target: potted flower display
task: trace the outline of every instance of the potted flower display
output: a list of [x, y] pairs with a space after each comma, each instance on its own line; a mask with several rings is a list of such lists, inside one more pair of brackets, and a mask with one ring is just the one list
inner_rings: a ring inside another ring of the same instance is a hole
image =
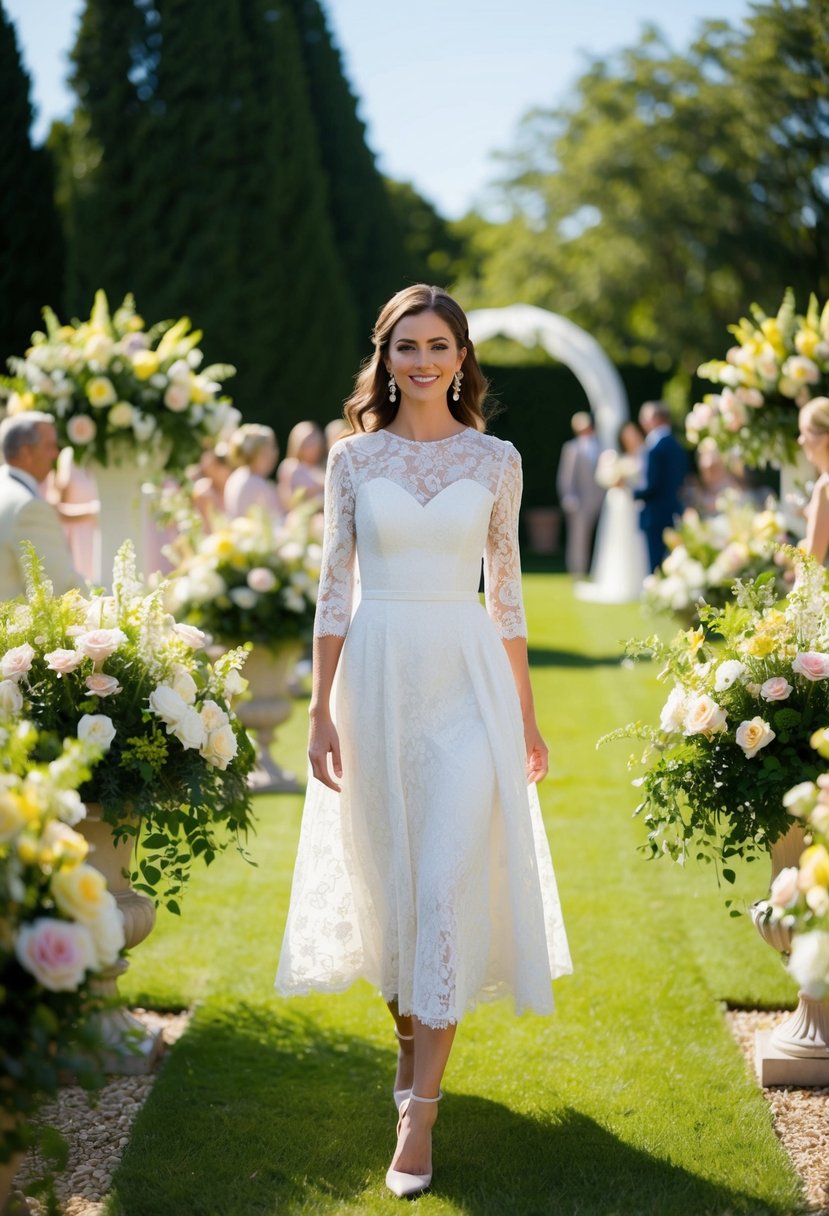
[[708, 436], [723, 452], [738, 451], [749, 465], [783, 464], [796, 458], [797, 410], [815, 396], [825, 395], [829, 386], [829, 301], [820, 309], [816, 296], [812, 295], [805, 315], [797, 314], [793, 292], [789, 289], [776, 316], [768, 316], [755, 304], [750, 318], [728, 328], [737, 340], [723, 360], [712, 360], [700, 366], [698, 376], [721, 387], [717, 392], [706, 395], [686, 416], [686, 433], [694, 445]]
[[139, 852], [131, 874], [134, 890], [123, 881], [115, 893], [125, 921], [128, 947], [143, 939], [153, 926], [151, 899], [178, 913], [180, 893], [196, 857], [208, 863], [233, 840], [242, 851], [252, 819], [247, 777], [253, 762], [253, 748], [230, 702], [245, 687], [240, 672], [246, 652], [234, 650], [210, 663], [204, 651], [205, 636], [192, 626], [176, 622], [163, 607], [164, 586], [148, 594], [136, 577], [130, 544], [120, 552], [113, 575], [113, 594], [85, 598], [75, 590], [56, 598], [31, 549], [28, 558], [28, 593], [25, 599], [0, 603], [0, 710], [8, 715], [29, 717], [38, 727], [41, 751], [69, 737], [96, 745], [103, 753], [81, 793], [90, 813], [80, 826], [95, 845], [94, 862], [117, 884], [136, 844]]
[[54, 415], [60, 445], [72, 447], [76, 461], [92, 466], [101, 502], [101, 579], [109, 575], [117, 549], [127, 537], [132, 537], [142, 562], [144, 519], [141, 494], [142, 482], [163, 470], [176, 471], [199, 459], [204, 443], [237, 423], [240, 416], [222, 390], [222, 382], [234, 374], [234, 367], [222, 363], [202, 368], [201, 331], [191, 329], [189, 318], [162, 322], [147, 329], [130, 294], [112, 314], [104, 291], [97, 291], [90, 319], [63, 325], [51, 309], [44, 308], [45, 330], [34, 333], [26, 355], [8, 360], [13, 376], [2, 381], [9, 395], [5, 406], [9, 414], [34, 409]]
[[[86, 811], [76, 790], [90, 778], [90, 763], [100, 755], [100, 750], [75, 739], [57, 747], [25, 718], [12, 723], [4, 713], [0, 721], [0, 1033], [0, 1211], [4, 1207], [21, 1154], [36, 1141], [33, 1117], [44, 1098], [56, 1092], [62, 1071], [69, 1070], [93, 1081], [89, 1053], [96, 1040], [90, 1032], [89, 1010], [94, 1004], [92, 984], [96, 974], [115, 963], [124, 947], [124, 926], [115, 901], [99, 872], [87, 863], [88, 842], [78, 830]], [[53, 757], [47, 762], [37, 762], [35, 756], [42, 749]]]
[[735, 491], [725, 491], [717, 500], [718, 512], [703, 517], [693, 508], [686, 509], [675, 528], [665, 532], [669, 553], [659, 568], [644, 580], [644, 603], [654, 611], [674, 613], [688, 625], [699, 624], [698, 609], [701, 602], [720, 608], [728, 602], [736, 579], [752, 580], [767, 572], [773, 576], [775, 594], [781, 598], [787, 590], [783, 569], [776, 558], [779, 545], [789, 540], [782, 514], [772, 498], [760, 512], [752, 502]]
[[288, 689], [289, 677], [312, 633], [322, 549], [312, 535], [313, 516], [298, 509], [282, 524], [276, 524], [261, 510], [253, 509], [246, 515], [230, 520], [215, 518], [213, 531], [206, 532], [196, 524], [181, 540], [182, 559], [167, 587], [167, 606], [180, 620], [205, 632], [222, 646], [253, 642], [253, 650], [244, 669], [252, 697], [239, 705], [239, 716], [257, 737], [258, 767], [250, 780], [259, 792], [297, 788], [294, 777], [283, 771], [271, 754], [274, 730], [290, 715], [292, 704]]

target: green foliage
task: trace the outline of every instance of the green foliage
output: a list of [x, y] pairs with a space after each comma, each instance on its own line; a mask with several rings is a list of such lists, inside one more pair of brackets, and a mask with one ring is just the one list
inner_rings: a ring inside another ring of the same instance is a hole
[[646, 359], [664, 367], [680, 364], [687, 372], [719, 346], [722, 327], [755, 299], [773, 303], [790, 284], [801, 294], [829, 292], [825, 238], [829, 216], [825, 167], [829, 65], [823, 0], [779, 0], [756, 6], [743, 28], [708, 21], [690, 49], [676, 53], [654, 28], [647, 28], [637, 45], [608, 60], [595, 59], [577, 83], [572, 101], [556, 109], [541, 108], [527, 116], [517, 149], [504, 158], [503, 198], [511, 214], [506, 222], [481, 229], [472, 241], [480, 268], [461, 284], [465, 299], [495, 306], [517, 298], [564, 313], [593, 332], [614, 358]]
[[60, 299], [63, 277], [63, 248], [58, 217], [55, 209], [53, 173], [48, 153], [31, 145], [32, 109], [29, 98], [29, 79], [21, 62], [13, 26], [0, 4], [0, 112], [3, 116], [0, 126], [0, 338], [0, 366], [7, 355], [23, 347], [38, 320], [43, 301]]

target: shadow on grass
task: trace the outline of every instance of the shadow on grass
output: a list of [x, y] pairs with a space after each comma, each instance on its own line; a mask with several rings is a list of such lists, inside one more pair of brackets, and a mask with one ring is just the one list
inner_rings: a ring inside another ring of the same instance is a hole
[[[400, 1204], [386, 1192], [382, 1180], [394, 1146], [395, 1115], [390, 1092], [394, 1055], [354, 1036], [329, 1034], [301, 1014], [287, 1017], [267, 1006], [203, 1007], [168, 1060], [136, 1124], [129, 1148], [115, 1179], [109, 1211], [132, 1216], [253, 1216], [264, 1214], [401, 1212]], [[449, 1093], [435, 1135], [436, 1176], [433, 1194], [418, 1201], [427, 1210], [532, 1216], [555, 1212], [575, 1216], [722, 1216], [726, 1213], [782, 1215], [784, 1209], [704, 1179], [630, 1145], [583, 1113], [567, 1107], [532, 1118], [480, 1097]]]
[[617, 667], [625, 656], [622, 643], [617, 653], [598, 655], [592, 655], [581, 652], [548, 648], [530, 647], [528, 652], [530, 667], [588, 668], [606, 666], [613, 666]]

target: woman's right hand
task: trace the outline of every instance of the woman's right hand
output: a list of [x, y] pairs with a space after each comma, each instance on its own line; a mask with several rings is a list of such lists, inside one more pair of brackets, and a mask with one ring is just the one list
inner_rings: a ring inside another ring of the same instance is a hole
[[338, 733], [330, 716], [312, 716], [309, 734], [308, 754], [314, 777], [333, 791], [340, 792], [340, 786], [333, 780], [329, 771], [328, 757], [331, 756], [331, 767], [336, 778], [342, 780], [342, 766]]

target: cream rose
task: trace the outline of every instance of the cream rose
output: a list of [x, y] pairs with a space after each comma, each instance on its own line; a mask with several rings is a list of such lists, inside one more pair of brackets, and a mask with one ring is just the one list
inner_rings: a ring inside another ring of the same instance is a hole
[[78, 739], [102, 748], [104, 751], [108, 750], [116, 734], [116, 730], [112, 721], [108, 716], [100, 714], [90, 715], [85, 713], [78, 723], [77, 734]]
[[683, 723], [685, 735], [708, 734], [723, 730], [726, 726], [726, 713], [708, 694], [699, 694], [688, 699]]
[[71, 443], [79, 445], [86, 445], [92, 442], [97, 433], [97, 425], [89, 415], [79, 414], [70, 418], [66, 425], [66, 433]]
[[110, 966], [116, 961], [125, 945], [124, 921], [114, 897], [107, 891], [99, 915], [87, 925], [93, 940], [98, 967]]
[[205, 729], [208, 733], [214, 731], [227, 724], [229, 720], [227, 713], [213, 700], [205, 700], [200, 709], [200, 717]]
[[126, 635], [119, 628], [95, 629], [78, 637], [75, 644], [78, 651], [96, 662], [102, 662], [122, 646], [127, 640]]
[[277, 581], [276, 576], [272, 570], [266, 567], [254, 567], [248, 573], [246, 582], [253, 591], [261, 593], [266, 593], [272, 590], [276, 585]]
[[727, 660], [719, 664], [716, 671], [714, 688], [718, 693], [727, 690], [739, 679], [745, 675], [747, 670], [744, 664], [738, 660]]
[[185, 749], [200, 749], [205, 741], [206, 734], [200, 713], [193, 707], [186, 707], [185, 711], [180, 720], [167, 732], [173, 734], [181, 743]]
[[205, 633], [196, 627], [176, 622], [173, 627], [174, 633], [192, 649], [195, 650], [202, 648], [205, 644], [207, 639]]
[[227, 723], [210, 733], [200, 749], [201, 754], [207, 762], [221, 770], [225, 770], [238, 753], [238, 743], [231, 724]]
[[28, 642], [10, 649], [0, 658], [0, 678], [17, 681], [30, 671], [35, 654], [33, 647]]
[[25, 924], [20, 930], [14, 950], [20, 963], [37, 981], [50, 991], [74, 991], [81, 985], [87, 971], [95, 966], [95, 953], [93, 940], [86, 926], [48, 918], [39, 918], [30, 924]]
[[88, 863], [83, 862], [70, 868], [62, 868], [51, 875], [50, 890], [57, 906], [64, 914], [75, 920], [85, 923], [89, 923], [95, 920], [106, 905], [105, 897], [109, 894], [103, 874]]
[[85, 656], [77, 651], [58, 649], [48, 653], [44, 657], [48, 668], [60, 675], [69, 674], [75, 670], [83, 661]]
[[781, 870], [772, 883], [770, 892], [769, 901], [774, 908], [783, 909], [791, 907], [796, 903], [799, 893], [798, 879], [799, 873], [798, 867], [790, 866]]
[[133, 407], [130, 403], [123, 401], [118, 401], [111, 409], [108, 415], [108, 421], [111, 426], [117, 429], [126, 429], [132, 427], [135, 416], [135, 412]]
[[66, 824], [58, 820], [50, 820], [46, 825], [41, 835], [41, 843], [52, 851], [56, 859], [67, 859], [72, 862], [83, 862], [88, 853], [89, 845], [85, 838]]
[[743, 750], [746, 758], [752, 758], [775, 738], [776, 734], [765, 720], [759, 717], [741, 722], [735, 733], [735, 739], [737, 743]]
[[94, 673], [86, 679], [85, 683], [87, 688], [91, 695], [103, 698], [114, 695], [116, 695], [122, 691], [122, 687], [118, 682], [117, 678], [103, 673]]
[[765, 700], [771, 702], [775, 702], [784, 700], [788, 698], [793, 690], [793, 688], [784, 677], [778, 676], [766, 680], [760, 687], [760, 696]]
[[187, 704], [180, 694], [168, 685], [160, 685], [149, 695], [148, 702], [150, 710], [164, 721], [168, 728], [169, 734], [183, 717], [188, 708]]
[[818, 797], [818, 787], [811, 781], [802, 782], [788, 790], [783, 796], [782, 803], [790, 815], [800, 818], [807, 818], [814, 808]]
[[790, 973], [807, 996], [820, 1001], [829, 993], [829, 933], [822, 930], [815, 930], [810, 932], [794, 934], [788, 968]]
[[191, 674], [183, 666], [176, 666], [170, 678], [170, 685], [186, 704], [190, 705], [194, 703], [198, 691], [196, 683]]
[[680, 685], [676, 685], [670, 692], [660, 715], [660, 728], [667, 733], [682, 730], [687, 708], [687, 700], [685, 692]]
[[813, 651], [798, 653], [792, 664], [792, 671], [802, 675], [807, 679], [814, 682], [829, 678], [829, 654]]
[[86, 808], [77, 791], [73, 790], [58, 790], [55, 795], [55, 804], [56, 812], [62, 821], [70, 826], [74, 826], [86, 817]]
[[818, 916], [824, 916], [829, 910], [829, 892], [826, 888], [819, 886], [815, 886], [806, 891], [805, 898], [807, 904], [811, 910]]
[[16, 680], [5, 679], [0, 682], [0, 713], [9, 716], [19, 713], [23, 706], [23, 695]]

